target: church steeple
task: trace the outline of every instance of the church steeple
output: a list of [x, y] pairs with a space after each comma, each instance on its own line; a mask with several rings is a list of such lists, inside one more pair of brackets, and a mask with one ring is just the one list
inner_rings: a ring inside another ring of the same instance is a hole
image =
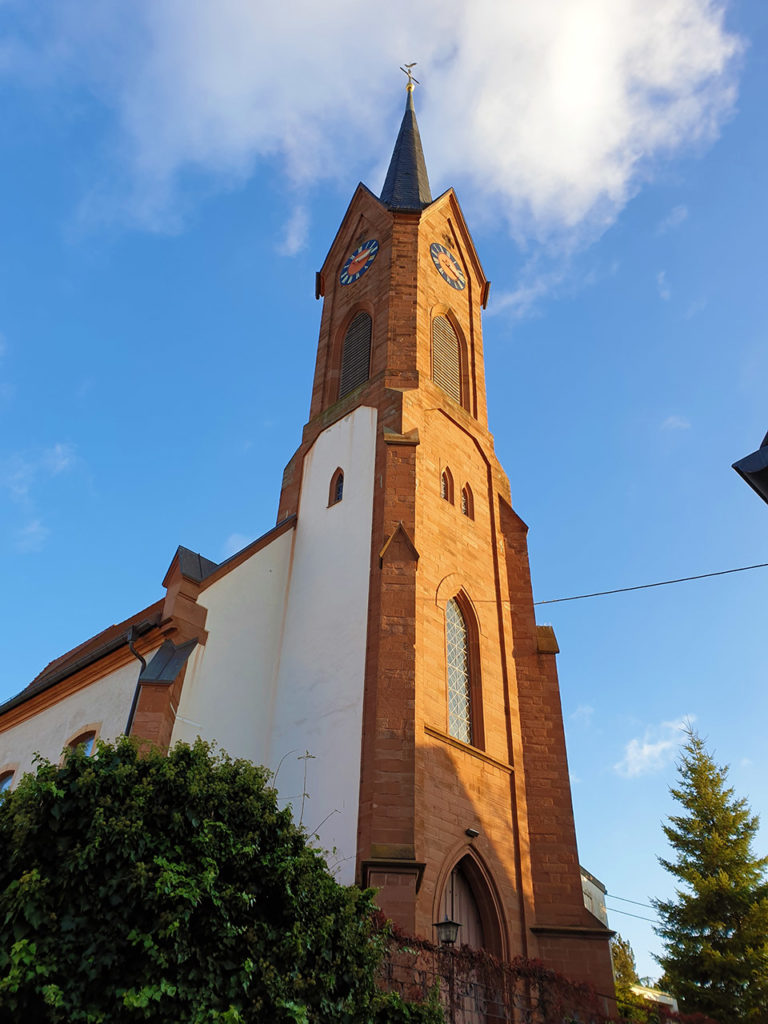
[[380, 198], [383, 203], [393, 210], [420, 211], [431, 203], [432, 199], [413, 101], [413, 82], [408, 78], [406, 107]]

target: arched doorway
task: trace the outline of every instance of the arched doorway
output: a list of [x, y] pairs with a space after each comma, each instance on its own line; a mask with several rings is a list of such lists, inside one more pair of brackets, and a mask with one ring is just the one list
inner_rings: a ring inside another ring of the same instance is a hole
[[439, 919], [447, 917], [462, 924], [457, 941], [461, 945], [467, 945], [475, 949], [485, 949], [485, 937], [480, 910], [462, 861], [455, 866], [449, 877], [445, 887]]
[[[486, 951], [501, 959], [505, 954], [497, 902], [485, 871], [474, 857], [467, 854], [456, 863], [446, 878], [438, 905], [438, 915], [434, 920], [441, 920], [447, 917], [461, 924], [456, 945]], [[475, 974], [474, 970], [467, 970], [460, 959], [457, 971], [452, 959], [448, 966], [451, 973], [449, 984], [453, 1018], [457, 1024], [492, 1024], [502, 1019], [499, 1015], [499, 993], [486, 990], [487, 986]]]

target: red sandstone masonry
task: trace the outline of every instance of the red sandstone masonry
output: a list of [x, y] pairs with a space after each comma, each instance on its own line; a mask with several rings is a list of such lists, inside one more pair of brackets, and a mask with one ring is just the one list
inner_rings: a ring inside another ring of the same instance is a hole
[[[310, 415], [299, 451], [286, 469], [279, 518], [297, 511], [303, 457], [322, 429], [360, 405], [376, 407], [379, 419], [375, 462], [357, 864], [360, 881], [378, 886], [381, 907], [409, 932], [430, 936], [444, 886], [454, 864], [463, 856], [474, 879], [488, 947], [505, 956], [533, 955], [573, 976], [609, 985], [608, 933], [583, 907], [554, 655], [541, 653], [533, 606], [524, 526], [511, 509], [508, 481], [495, 456], [486, 413], [480, 302], [488, 287], [452, 190], [419, 214], [391, 213], [361, 187], [354, 196], [323, 267], [324, 302]], [[477, 630], [473, 644], [473, 681], [481, 707], [474, 749], [447, 736], [444, 605], [457, 595]], [[347, 324], [360, 308], [373, 316], [370, 380], [342, 401], [336, 401], [341, 345]], [[456, 403], [431, 381], [431, 321], [436, 314], [448, 315], [461, 336], [463, 404]], [[340, 286], [337, 275], [350, 252], [369, 236], [379, 239], [379, 252], [370, 269], [354, 285]], [[434, 240], [448, 246], [462, 263], [468, 286], [454, 291], [434, 270], [428, 248]], [[440, 474], [448, 466], [454, 479], [455, 504], [440, 497]], [[474, 519], [461, 514], [459, 496], [465, 483], [473, 490]], [[470, 826], [480, 833], [473, 841], [465, 835]]]

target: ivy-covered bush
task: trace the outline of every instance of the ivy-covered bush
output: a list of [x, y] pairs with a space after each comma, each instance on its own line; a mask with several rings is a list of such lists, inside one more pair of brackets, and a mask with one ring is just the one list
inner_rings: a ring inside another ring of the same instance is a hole
[[138, 752], [132, 741], [122, 739], [111, 745], [101, 743], [91, 758], [81, 750], [70, 752], [61, 768], [43, 760], [0, 805], [0, 1021], [85, 1022], [92, 1024], [150, 1021], [160, 1024], [283, 1024], [357, 1024], [417, 1021], [432, 1024], [442, 1019], [437, 1006], [414, 1006], [377, 992], [373, 977], [387, 938], [374, 921], [374, 893], [339, 886], [287, 810], [280, 810], [266, 770], [213, 752], [204, 742], [177, 746], [168, 754]]

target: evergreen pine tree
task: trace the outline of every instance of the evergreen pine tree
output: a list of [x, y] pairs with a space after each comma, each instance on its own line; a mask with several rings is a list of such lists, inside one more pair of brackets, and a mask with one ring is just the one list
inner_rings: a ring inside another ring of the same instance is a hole
[[665, 980], [685, 1011], [705, 1013], [723, 1024], [737, 1021], [744, 1024], [768, 1023], [768, 888], [764, 879], [768, 858], [756, 858], [751, 845], [758, 828], [758, 817], [752, 814], [745, 799], [737, 799], [727, 783], [727, 767], [717, 766], [700, 736], [690, 727], [678, 767], [680, 780], [670, 791], [683, 810], [662, 827], [675, 855], [674, 860], [658, 859], [679, 883], [675, 899], [653, 901], [662, 923], [656, 930], [664, 942], [664, 954], [657, 958], [665, 973]]
[[634, 953], [629, 942], [617, 933], [612, 939], [610, 945], [612, 962], [616, 987], [628, 990], [631, 985], [639, 983]]

